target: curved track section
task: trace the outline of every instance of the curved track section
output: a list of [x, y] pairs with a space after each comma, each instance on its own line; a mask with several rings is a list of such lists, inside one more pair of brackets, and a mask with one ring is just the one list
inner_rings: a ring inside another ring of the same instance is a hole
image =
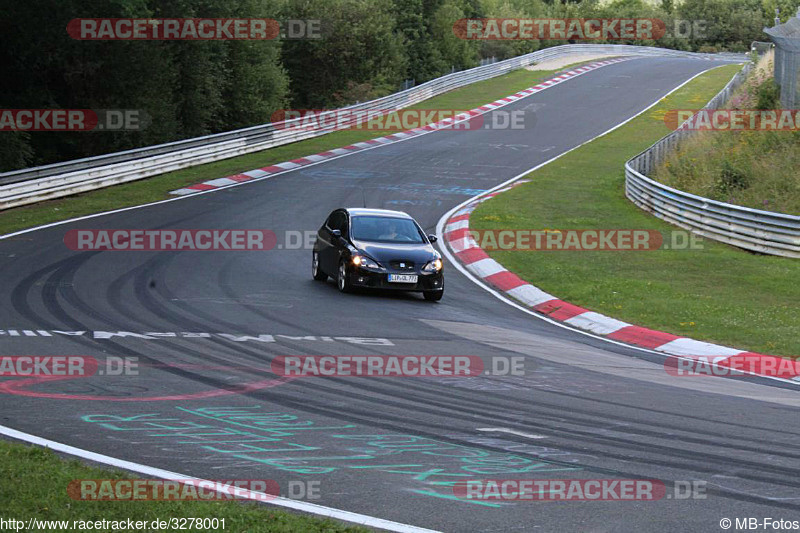
[[[424, 527], [452, 531], [566, 530], [633, 531], [641, 528], [715, 532], [722, 517], [751, 516], [797, 519], [800, 476], [797, 399], [793, 391], [747, 382], [673, 379], [646, 352], [608, 343], [536, 320], [479, 289], [455, 269], [448, 268], [445, 300], [433, 305], [414, 295], [339, 294], [334, 284], [311, 281], [309, 250], [280, 248], [267, 252], [72, 252], [62, 243], [69, 229], [270, 229], [278, 234], [315, 230], [333, 207], [359, 205], [407, 210], [431, 233], [442, 215], [462, 201], [595, 136], [641, 110], [713, 63], [691, 59], [634, 59], [599, 69], [505, 107], [535, 113], [535, 127], [519, 130], [442, 131], [297, 170], [269, 180], [24, 233], [0, 241], [3, 355], [86, 355], [103, 362], [115, 357], [138, 357], [138, 375], [102, 375], [78, 379], [3, 379], [2, 425], [103, 454], [205, 479], [275, 479], [285, 488], [290, 481], [319, 480], [320, 498], [313, 503]], [[430, 354], [525, 358], [525, 375], [463, 379], [367, 378], [283, 379], [270, 373], [270, 362], [279, 355]], [[663, 499], [657, 502], [481, 503], [458, 501], [452, 485], [468, 479], [501, 478], [653, 478], [665, 481], [670, 494], [675, 481], [706, 480], [708, 499]]]

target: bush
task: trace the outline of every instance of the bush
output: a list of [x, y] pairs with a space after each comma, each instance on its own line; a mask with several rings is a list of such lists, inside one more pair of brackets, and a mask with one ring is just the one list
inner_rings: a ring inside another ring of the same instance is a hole
[[757, 99], [756, 104], [756, 109], [765, 110], [776, 109], [780, 107], [780, 88], [773, 78], [770, 78], [763, 83], [757, 88], [756, 95]]
[[748, 187], [749, 183], [749, 176], [739, 168], [735, 167], [731, 160], [725, 159], [722, 163], [719, 178], [716, 184], [717, 191], [722, 195], [728, 195]]
[[[663, 163], [654, 170], [653, 177], [666, 185], [711, 199], [753, 208], [798, 215], [800, 211], [800, 152], [800, 131], [714, 131], [700, 133], [681, 143], [680, 150], [668, 155]], [[763, 68], [756, 69], [730, 100], [727, 107], [731, 109], [779, 109], [779, 88], [771, 76], [772, 68], [770, 64]]]

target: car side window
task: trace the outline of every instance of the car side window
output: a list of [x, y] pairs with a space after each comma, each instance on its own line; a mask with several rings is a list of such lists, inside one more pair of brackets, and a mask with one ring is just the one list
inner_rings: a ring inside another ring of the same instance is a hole
[[333, 212], [326, 223], [329, 229], [333, 230], [338, 229], [342, 232], [343, 235], [346, 234], [346, 216], [344, 212], [340, 211], [335, 211], [337, 212]]
[[335, 211], [329, 216], [325, 224], [329, 230], [337, 229], [337, 215], [340, 213]]

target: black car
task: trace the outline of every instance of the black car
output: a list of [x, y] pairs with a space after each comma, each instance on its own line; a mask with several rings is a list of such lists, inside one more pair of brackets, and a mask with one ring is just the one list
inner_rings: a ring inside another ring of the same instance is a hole
[[436, 235], [426, 235], [414, 219], [404, 212], [379, 209], [353, 208], [333, 210], [319, 231], [313, 250], [312, 273], [315, 280], [324, 281], [329, 276], [336, 280], [340, 291], [348, 292], [357, 287], [422, 292], [426, 300], [437, 301], [442, 298], [444, 290], [443, 263], [440, 255], [431, 244], [436, 241]]

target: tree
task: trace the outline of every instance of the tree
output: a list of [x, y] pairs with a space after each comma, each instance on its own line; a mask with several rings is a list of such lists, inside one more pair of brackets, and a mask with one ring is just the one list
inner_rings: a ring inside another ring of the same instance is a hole
[[288, 88], [287, 76], [280, 65], [280, 42], [246, 41], [89, 41], [72, 39], [65, 30], [72, 18], [233, 17], [269, 17], [268, 4], [259, 0], [41, 0], [35, 2], [0, 0], [4, 16], [0, 21], [4, 44], [0, 51], [0, 68], [3, 73], [0, 98], [4, 108], [63, 109], [129, 109], [138, 111], [147, 119], [147, 127], [138, 131], [109, 132], [31, 132], [28, 136], [0, 132], [0, 168], [9, 169], [28, 164], [38, 165], [155, 144], [267, 122], [272, 111], [285, 105]]
[[395, 21], [389, 0], [291, 0], [287, 6], [287, 18], [324, 20], [323, 39], [284, 40], [282, 50], [282, 61], [290, 78], [290, 93], [293, 106], [317, 108], [340, 103], [341, 95], [346, 94], [349, 86], [368, 84], [372, 87], [371, 96], [386, 94], [396, 90], [407, 73], [407, 59], [403, 49], [402, 38], [395, 30]]

